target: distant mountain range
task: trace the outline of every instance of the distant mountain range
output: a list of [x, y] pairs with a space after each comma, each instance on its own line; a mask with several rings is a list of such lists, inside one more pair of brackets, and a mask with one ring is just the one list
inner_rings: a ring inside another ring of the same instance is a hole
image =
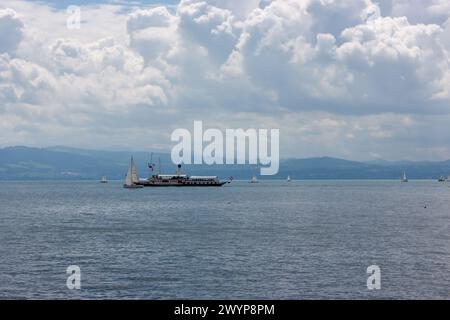
[[[7, 147], [0, 150], [0, 180], [79, 179], [100, 179], [103, 175], [111, 179], [123, 179], [128, 167], [130, 156], [134, 157], [140, 177], [145, 177], [149, 175], [148, 163], [150, 159], [150, 152], [110, 151], [89, 150], [63, 147], [40, 148], [20, 147]], [[275, 176], [265, 176], [264, 179], [275, 179], [286, 178], [288, 174], [294, 179], [398, 179], [403, 171], [407, 172], [409, 179], [437, 179], [440, 175], [450, 176], [450, 160], [435, 162], [431, 161], [417, 162], [406, 161], [402, 162], [391, 162], [382, 160], [367, 162], [360, 162], [328, 157], [281, 160], [279, 173]], [[246, 165], [216, 165], [212, 166], [202, 165], [186, 165], [183, 169], [186, 173], [194, 175], [217, 175], [223, 178], [233, 177], [237, 179], [248, 179], [254, 174], [259, 175], [259, 167]], [[175, 171], [175, 167], [171, 162], [169, 154], [155, 153], [152, 162], [158, 164], [160, 158], [162, 172], [171, 173]]]

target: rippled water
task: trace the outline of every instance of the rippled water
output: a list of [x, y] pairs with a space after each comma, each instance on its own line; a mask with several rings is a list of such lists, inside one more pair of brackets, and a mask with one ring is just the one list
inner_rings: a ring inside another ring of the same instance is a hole
[[[193, 298], [229, 299], [392, 298], [450, 298], [450, 184], [431, 181], [412, 181], [406, 185], [395, 181], [319, 181], [263, 182], [255, 185], [237, 181], [222, 188], [151, 188], [135, 190], [122, 189], [120, 181], [101, 185], [97, 182], [0, 182], [0, 298], [139, 298], [156, 299]], [[381, 267], [381, 290], [369, 291], [366, 286], [366, 267], [374, 264]], [[81, 269], [81, 290], [68, 290], [66, 286], [66, 267], [77, 264]]]

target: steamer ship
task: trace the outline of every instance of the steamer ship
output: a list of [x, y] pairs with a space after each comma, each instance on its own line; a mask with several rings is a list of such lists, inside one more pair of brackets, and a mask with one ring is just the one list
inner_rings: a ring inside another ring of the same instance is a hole
[[182, 173], [180, 163], [177, 167], [175, 174], [156, 174], [152, 175], [147, 179], [141, 179], [137, 178], [136, 170], [133, 159], [131, 160], [129, 172], [133, 172], [136, 178], [127, 181], [123, 187], [126, 187], [134, 186], [138, 188], [141, 187], [220, 187], [228, 183], [231, 183], [231, 179], [227, 181], [222, 181], [216, 176], [190, 176]]

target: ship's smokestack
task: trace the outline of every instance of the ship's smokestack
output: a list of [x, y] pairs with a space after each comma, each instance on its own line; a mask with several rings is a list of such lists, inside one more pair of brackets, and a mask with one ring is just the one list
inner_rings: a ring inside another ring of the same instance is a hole
[[181, 175], [181, 164], [178, 164], [177, 168], [176, 173], [177, 176]]

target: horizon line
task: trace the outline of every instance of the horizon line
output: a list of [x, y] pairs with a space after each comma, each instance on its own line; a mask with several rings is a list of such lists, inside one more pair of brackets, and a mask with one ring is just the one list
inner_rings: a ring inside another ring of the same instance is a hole
[[[84, 151], [103, 152], [111, 152], [130, 153], [130, 157], [132, 153], [148, 153], [149, 155], [153, 153], [158, 154], [166, 155], [170, 155], [170, 151], [163, 151], [159, 150], [155, 151], [148, 151], [133, 149], [129, 150], [123, 149], [115, 149], [115, 147], [106, 147], [103, 149], [93, 149], [89, 147], [77, 147], [61, 145], [55, 145], [44, 147], [31, 146], [21, 145], [9, 145], [5, 146], [0, 146], [0, 150], [19, 148], [36, 149], [49, 151], [56, 152], [65, 152], [62, 150], [49, 150], [52, 149], [61, 148]], [[322, 155], [316, 156], [287, 156], [289, 157], [280, 156], [280, 160], [286, 161], [287, 160], [301, 160], [324, 159], [331, 159], [348, 161], [353, 162], [357, 162], [367, 164], [376, 164], [377, 161], [391, 163], [403, 163], [407, 162], [412, 163], [424, 163], [429, 162], [434, 163], [445, 162], [450, 161], [450, 159], [438, 160], [412, 160], [408, 159], [396, 160], [390, 160], [382, 158], [378, 158], [369, 160], [355, 160], [338, 156]]]

